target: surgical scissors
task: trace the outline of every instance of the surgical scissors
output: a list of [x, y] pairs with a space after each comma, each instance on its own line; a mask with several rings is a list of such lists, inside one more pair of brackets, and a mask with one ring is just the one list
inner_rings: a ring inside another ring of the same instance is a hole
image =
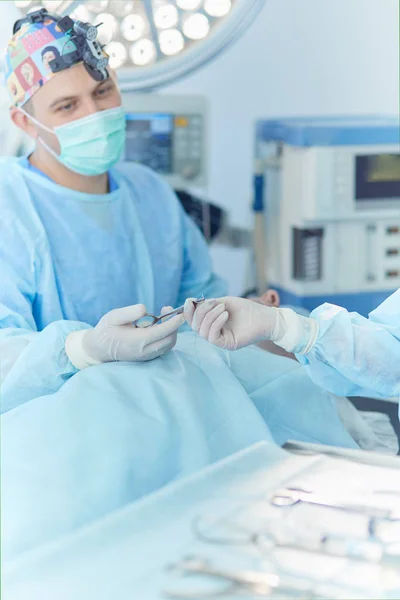
[[270, 500], [271, 504], [278, 507], [290, 507], [302, 503], [314, 505], [364, 514], [369, 517], [393, 520], [400, 520], [400, 513], [398, 510], [388, 509], [360, 504], [326, 494], [288, 487], [274, 493]]
[[[184, 311], [184, 305], [181, 306], [166, 314], [157, 316], [149, 313], [147, 313], [138, 319], [132, 322], [135, 328], [144, 328], [151, 327], [164, 320], [183, 313]], [[196, 306], [201, 303], [205, 301], [204, 297], [192, 301]]]

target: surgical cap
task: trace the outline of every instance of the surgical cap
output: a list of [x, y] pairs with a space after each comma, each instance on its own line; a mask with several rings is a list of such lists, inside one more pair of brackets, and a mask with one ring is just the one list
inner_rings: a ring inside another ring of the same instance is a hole
[[22, 106], [45, 84], [54, 76], [48, 62], [55, 59], [61, 60], [68, 54], [76, 50], [75, 44], [71, 41], [70, 36], [61, 30], [54, 19], [50, 17], [43, 22], [30, 24], [26, 23], [13, 35], [7, 46], [5, 58], [5, 80], [12, 104], [17, 107]]

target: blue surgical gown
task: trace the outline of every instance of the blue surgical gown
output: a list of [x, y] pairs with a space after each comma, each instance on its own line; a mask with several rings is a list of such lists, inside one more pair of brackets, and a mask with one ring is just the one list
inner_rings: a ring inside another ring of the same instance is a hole
[[110, 171], [110, 193], [103, 195], [84, 194], [58, 185], [38, 171], [30, 169], [27, 159], [8, 158], [0, 160], [0, 337], [1, 407], [2, 413], [22, 403], [36, 391], [41, 395], [44, 389], [56, 391], [76, 370], [66, 356], [64, 345], [67, 335], [72, 331], [94, 326], [104, 314], [113, 309], [143, 302], [149, 311], [157, 314], [164, 305], [178, 306], [188, 297], [217, 297], [226, 294], [226, 284], [213, 273], [205, 240], [198, 229], [184, 212], [172, 190], [153, 171], [138, 165], [122, 164]]
[[312, 350], [306, 355], [297, 357], [302, 364], [306, 365], [310, 375], [319, 386], [338, 395], [375, 397], [380, 398], [400, 398], [400, 291], [399, 289], [366, 318], [356, 313], [348, 313], [345, 309], [326, 303], [312, 312], [310, 316], [318, 321], [320, 329], [318, 339]]
[[316, 386], [297, 362], [281, 356], [275, 356], [253, 346], [232, 353], [216, 348], [193, 333], [179, 334], [176, 348], [159, 359], [145, 363], [108, 363], [84, 369], [71, 378], [55, 393], [48, 390], [2, 415], [2, 434], [0, 460], [2, 491], [1, 505], [2, 561], [12, 560], [21, 553], [58, 538], [94, 521], [166, 485], [260, 441], [274, 441], [280, 445], [291, 439], [351, 448], [357, 447], [338, 417], [334, 398]]

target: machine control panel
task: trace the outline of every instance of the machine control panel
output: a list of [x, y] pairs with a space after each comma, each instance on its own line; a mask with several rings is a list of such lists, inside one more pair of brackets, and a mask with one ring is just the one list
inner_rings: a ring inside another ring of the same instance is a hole
[[127, 124], [127, 136], [125, 152], [125, 160], [129, 162], [137, 162], [151, 168], [163, 177], [175, 188], [184, 188], [190, 185], [203, 185], [207, 184], [206, 159], [206, 112], [204, 103], [201, 98], [185, 97], [171, 97], [153, 94], [148, 96], [138, 95], [129, 99], [125, 104], [127, 108], [126, 118]]

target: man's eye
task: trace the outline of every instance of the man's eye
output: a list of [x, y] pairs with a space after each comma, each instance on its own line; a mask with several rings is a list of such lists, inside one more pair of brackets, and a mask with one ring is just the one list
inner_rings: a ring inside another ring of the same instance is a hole
[[97, 94], [100, 95], [104, 95], [110, 91], [111, 91], [112, 87], [113, 86], [106, 86], [108, 87], [104, 87], [98, 90], [97, 89]]
[[73, 104], [71, 103], [69, 103], [65, 105], [59, 107], [58, 111], [62, 112], [66, 112], [70, 111], [73, 107]]

